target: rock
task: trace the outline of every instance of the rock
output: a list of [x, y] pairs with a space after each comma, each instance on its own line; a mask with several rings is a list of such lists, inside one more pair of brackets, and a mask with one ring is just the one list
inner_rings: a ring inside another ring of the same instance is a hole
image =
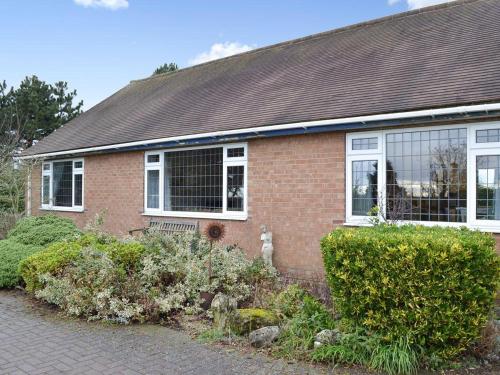
[[315, 348], [319, 347], [323, 345], [330, 345], [334, 344], [338, 342], [341, 336], [341, 335], [340, 331], [336, 329], [332, 330], [325, 329], [325, 330], [320, 331], [315, 337], [314, 346]]
[[251, 345], [257, 348], [261, 348], [269, 346], [279, 337], [280, 331], [279, 326], [266, 326], [268, 327], [263, 327], [254, 331], [249, 334], [249, 341]]
[[228, 296], [221, 293], [218, 293], [213, 299], [211, 305], [211, 310], [213, 314], [214, 322], [215, 327], [221, 332], [226, 332], [228, 329], [236, 311], [237, 305], [236, 300]]
[[238, 309], [231, 322], [231, 329], [236, 333], [241, 335], [245, 335], [252, 331], [253, 331], [262, 327], [271, 326], [277, 325], [278, 319], [274, 313], [268, 310], [256, 308], [249, 308], [245, 309]]

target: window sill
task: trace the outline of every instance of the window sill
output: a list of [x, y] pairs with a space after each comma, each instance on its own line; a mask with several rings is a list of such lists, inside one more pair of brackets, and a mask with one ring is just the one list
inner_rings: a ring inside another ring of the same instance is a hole
[[84, 212], [84, 208], [66, 207], [39, 207], [39, 210], [44, 211], [50, 211], [69, 212], [78, 212], [80, 213]]
[[[398, 223], [398, 225], [410, 224], [415, 225], [430, 226], [451, 227], [458, 228], [465, 227], [472, 230], [477, 230], [482, 232], [495, 233], [500, 233], [500, 226], [491, 225], [493, 226], [483, 225], [470, 224], [462, 223], [456, 223], [434, 222], [423, 222], [407, 221]], [[368, 222], [351, 221], [347, 221], [342, 225], [349, 227], [369, 227], [374, 225]]]
[[168, 217], [187, 218], [207, 219], [228, 220], [243, 221], [247, 220], [247, 214], [245, 213], [236, 214], [220, 213], [207, 213], [185, 212], [163, 212], [147, 211], [142, 214], [144, 216]]

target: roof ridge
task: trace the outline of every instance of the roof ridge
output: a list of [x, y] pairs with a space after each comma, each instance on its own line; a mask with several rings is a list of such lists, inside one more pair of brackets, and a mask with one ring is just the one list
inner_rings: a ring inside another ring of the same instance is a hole
[[296, 44], [322, 37], [360, 28], [397, 19], [401, 19], [423, 13], [426, 13], [448, 8], [454, 7], [468, 3], [472, 3], [486, 0], [453, 0], [448, 2], [425, 7], [389, 15], [370, 20], [364, 21], [330, 30], [325, 31], [306, 36], [293, 39], [261, 47], [248, 51], [199, 64], [179, 69], [174, 72], [169, 72], [157, 74], [148, 77], [131, 80], [130, 83], [141, 82], [161, 78], [170, 77], [186, 71], [198, 68], [202, 66], [219, 63], [232, 59], [251, 54], [259, 53], [263, 51], [288, 45]]

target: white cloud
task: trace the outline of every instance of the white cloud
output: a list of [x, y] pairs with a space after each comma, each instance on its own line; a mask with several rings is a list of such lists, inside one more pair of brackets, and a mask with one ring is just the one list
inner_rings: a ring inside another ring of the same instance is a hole
[[223, 43], [216, 43], [212, 45], [209, 51], [202, 52], [188, 62], [190, 66], [191, 65], [195, 65], [210, 61], [245, 52], [252, 50], [254, 47], [236, 42], [225, 42]]
[[128, 8], [129, 5], [128, 0], [74, 0], [74, 2], [78, 5], [80, 5], [86, 7], [99, 7], [106, 8], [112, 10], [117, 10], [123, 8]]
[[[454, 0], [405, 0], [410, 10], [416, 9], [424, 7], [443, 3], [452, 1]], [[403, 0], [388, 0], [388, 5], [393, 5], [402, 1]]]

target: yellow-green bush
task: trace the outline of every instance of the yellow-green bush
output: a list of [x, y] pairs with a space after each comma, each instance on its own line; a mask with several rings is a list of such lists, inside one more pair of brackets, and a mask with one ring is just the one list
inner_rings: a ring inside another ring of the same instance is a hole
[[137, 242], [122, 242], [112, 237], [107, 237], [97, 236], [93, 234], [86, 234], [74, 240], [56, 243], [39, 252], [34, 254], [20, 262], [19, 267], [19, 271], [26, 285], [26, 289], [32, 293], [42, 287], [39, 279], [41, 275], [48, 274], [54, 275], [79, 257], [84, 248], [90, 248], [95, 251], [104, 253], [108, 255], [110, 259], [114, 261], [116, 265], [128, 271], [136, 266], [145, 249], [143, 245]]
[[412, 344], [420, 346], [428, 352], [435, 353], [445, 358], [453, 357], [465, 349], [471, 342], [479, 337], [481, 328], [485, 325], [492, 307], [499, 280], [499, 259], [495, 252], [495, 240], [491, 235], [465, 229], [415, 226], [396, 226], [384, 225], [368, 228], [339, 228], [322, 239], [321, 245], [327, 277], [336, 309], [341, 313], [346, 324], [359, 326], [381, 335], [389, 342], [394, 342], [401, 337], [408, 338]]
[[23, 279], [26, 285], [26, 289], [30, 292], [34, 292], [42, 287], [39, 278], [40, 275], [49, 274], [54, 274], [73, 261], [78, 256], [82, 249], [82, 245], [77, 241], [73, 241], [71, 242], [61, 242], [51, 245], [45, 249], [34, 254], [22, 260], [19, 264], [19, 273]]

